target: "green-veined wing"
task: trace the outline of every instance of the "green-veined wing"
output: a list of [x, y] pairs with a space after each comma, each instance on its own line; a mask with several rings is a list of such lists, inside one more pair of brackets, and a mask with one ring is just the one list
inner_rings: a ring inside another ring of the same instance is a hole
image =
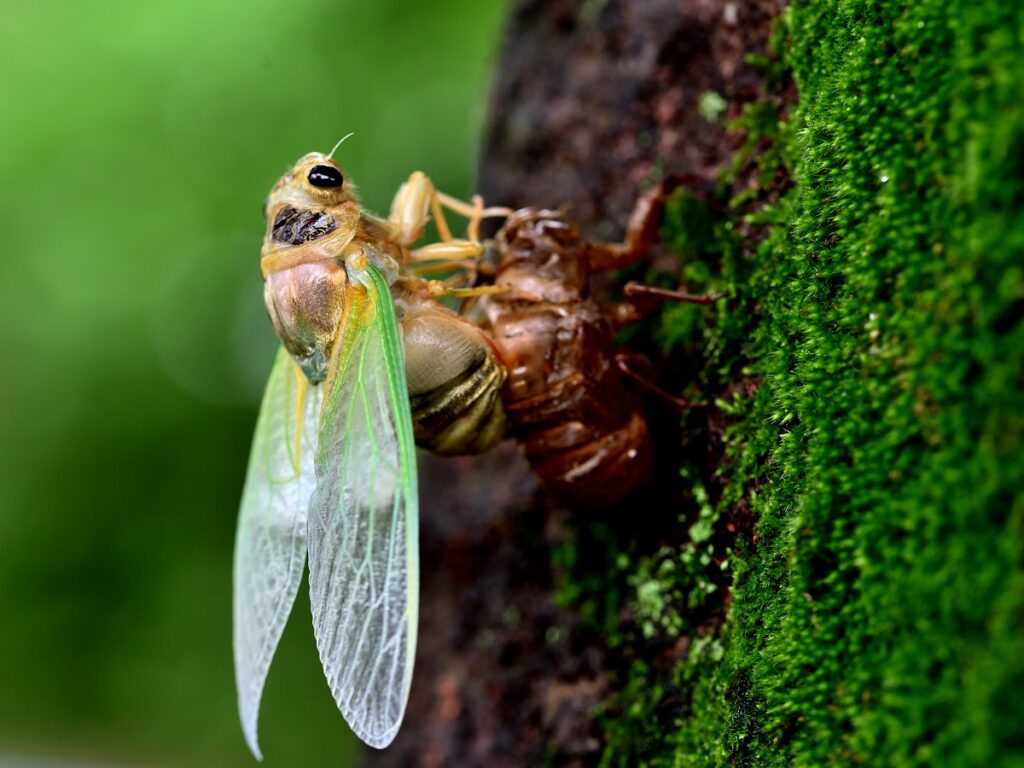
[[325, 393], [315, 462], [317, 481], [309, 512], [308, 543], [311, 600], [315, 634], [325, 674], [338, 707], [356, 734], [369, 745], [382, 748], [392, 742], [403, 717], [410, 687], [415, 650], [418, 602], [418, 506], [414, 440], [402, 351], [390, 290], [381, 273], [373, 265], [354, 266], [351, 257], [347, 266], [350, 283], [345, 298], [346, 311]]
[[261, 758], [257, 737], [258, 709], [269, 666], [290, 612], [304, 568], [306, 552], [306, 521], [309, 500], [315, 485], [313, 461], [322, 387], [310, 387], [283, 347], [277, 354], [263, 399], [252, 446], [236, 538], [234, 566], [234, 652], [239, 711], [245, 737], [256, 758]]

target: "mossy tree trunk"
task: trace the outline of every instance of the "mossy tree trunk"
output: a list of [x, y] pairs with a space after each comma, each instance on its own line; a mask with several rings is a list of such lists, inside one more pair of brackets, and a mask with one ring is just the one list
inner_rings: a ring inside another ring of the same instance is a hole
[[[598, 513], [560, 508], [538, 489], [512, 446], [477, 460], [431, 461], [425, 488], [423, 635], [410, 709], [397, 745], [371, 761], [382, 765], [1023, 765], [1024, 659], [1024, 462], [1020, 462], [1024, 374], [1024, 81], [1019, 77], [1024, 11], [1000, 2], [778, 2], [519, 1], [513, 11], [492, 97], [479, 186], [489, 202], [554, 206], [567, 202], [594, 238], [616, 238], [639, 192], [665, 176], [682, 185], [667, 203], [660, 247], [629, 277], [726, 293], [712, 308], [673, 306], [626, 334], [623, 342], [646, 355], [659, 386], [707, 404], [681, 415], [656, 399], [647, 403], [660, 457], [655, 482], [619, 508]], [[600, 288], [615, 296], [614, 278]]]

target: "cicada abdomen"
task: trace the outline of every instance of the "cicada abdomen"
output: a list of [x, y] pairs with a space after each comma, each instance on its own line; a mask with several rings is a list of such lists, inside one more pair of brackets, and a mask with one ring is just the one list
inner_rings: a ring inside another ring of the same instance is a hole
[[534, 471], [554, 494], [572, 503], [592, 507], [612, 505], [648, 479], [652, 468], [651, 441], [639, 398], [626, 386], [616, 362], [612, 326], [589, 291], [590, 247], [573, 222], [560, 212], [528, 208], [512, 213], [493, 241], [499, 257], [494, 285], [505, 290], [487, 298], [485, 310], [493, 340], [509, 373], [502, 393], [510, 434], [518, 439]]
[[416, 441], [419, 446], [442, 455], [482, 453], [492, 447], [504, 437], [506, 425], [500, 392], [506, 377], [505, 369], [495, 358], [494, 349], [480, 330], [456, 314], [432, 300], [405, 293], [395, 298], [401, 315], [407, 379]]

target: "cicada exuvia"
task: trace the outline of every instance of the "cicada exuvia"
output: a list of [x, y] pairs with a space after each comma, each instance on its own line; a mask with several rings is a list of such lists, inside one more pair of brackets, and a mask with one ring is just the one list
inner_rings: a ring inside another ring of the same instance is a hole
[[[508, 372], [503, 394], [510, 435], [517, 440], [536, 475], [555, 496], [574, 506], [599, 507], [616, 504], [649, 480], [652, 472], [652, 441], [643, 403], [633, 383], [666, 397], [678, 408], [690, 407], [691, 403], [668, 395], [632, 371], [630, 354], [615, 345], [614, 334], [624, 323], [639, 319], [641, 312], [632, 302], [603, 303], [590, 294], [592, 273], [627, 266], [647, 255], [657, 237], [665, 186], [660, 185], [638, 200], [622, 244], [587, 240], [565, 210], [520, 209], [510, 214], [491, 242], [489, 271], [493, 272], [495, 292], [482, 301], [483, 322]], [[628, 297], [648, 296], [707, 304], [716, 298], [629, 284], [625, 292]]]
[[[418, 591], [418, 515], [416, 443], [440, 453], [476, 453], [487, 449], [505, 434], [500, 392], [505, 373], [484, 333], [436, 301], [445, 286], [417, 275], [431, 266], [472, 265], [480, 252], [476, 231], [482, 217], [508, 212], [464, 203], [439, 193], [425, 175], [415, 172], [397, 193], [387, 220], [362, 210], [355, 189], [329, 154], [311, 153], [301, 158], [274, 186], [265, 206], [266, 230], [261, 257], [266, 307], [281, 342], [260, 409], [239, 516], [234, 563], [234, 651], [240, 715], [246, 740], [258, 758], [257, 716], [268, 668], [294, 601], [307, 557], [314, 630], [324, 672], [337, 705], [357, 736], [378, 749], [393, 741], [404, 714], [411, 683], [416, 640]], [[450, 208], [471, 218], [466, 240], [452, 239], [442, 209]], [[412, 250], [432, 212], [441, 241]]]

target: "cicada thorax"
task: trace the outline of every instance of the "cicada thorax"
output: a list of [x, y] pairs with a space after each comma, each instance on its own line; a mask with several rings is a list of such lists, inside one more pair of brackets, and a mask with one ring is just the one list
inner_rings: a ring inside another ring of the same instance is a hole
[[492, 337], [509, 372], [502, 394], [511, 434], [518, 439], [534, 471], [554, 494], [582, 506], [604, 506], [615, 503], [649, 478], [652, 465], [651, 442], [639, 399], [626, 387], [614, 357], [613, 332], [599, 304], [590, 297], [588, 247], [574, 225], [562, 213], [526, 208], [512, 215], [494, 239], [499, 256], [495, 284], [506, 291], [489, 298], [485, 305]]
[[[263, 297], [275, 331], [311, 383], [316, 384], [324, 380], [345, 306], [345, 293], [348, 282], [344, 259], [350, 249], [359, 249], [377, 261], [396, 261], [387, 251], [387, 243], [369, 243], [339, 228], [329, 226], [332, 222], [325, 212], [304, 210], [297, 213], [293, 209], [284, 211], [278, 220], [296, 221], [306, 226], [272, 228], [269, 238], [282, 231], [295, 239], [305, 236], [311, 240], [290, 245], [291, 249], [269, 251], [272, 255], [289, 259], [302, 255], [309, 259], [292, 265], [287, 262], [266, 273], [263, 288]], [[312, 248], [322, 249], [331, 256], [310, 258]]]
[[505, 421], [501, 392], [506, 375], [505, 368], [496, 360], [494, 349], [479, 329], [435, 301], [407, 292], [396, 295], [400, 313], [406, 369], [415, 438], [418, 445], [439, 454], [476, 454], [488, 450], [505, 436]]

